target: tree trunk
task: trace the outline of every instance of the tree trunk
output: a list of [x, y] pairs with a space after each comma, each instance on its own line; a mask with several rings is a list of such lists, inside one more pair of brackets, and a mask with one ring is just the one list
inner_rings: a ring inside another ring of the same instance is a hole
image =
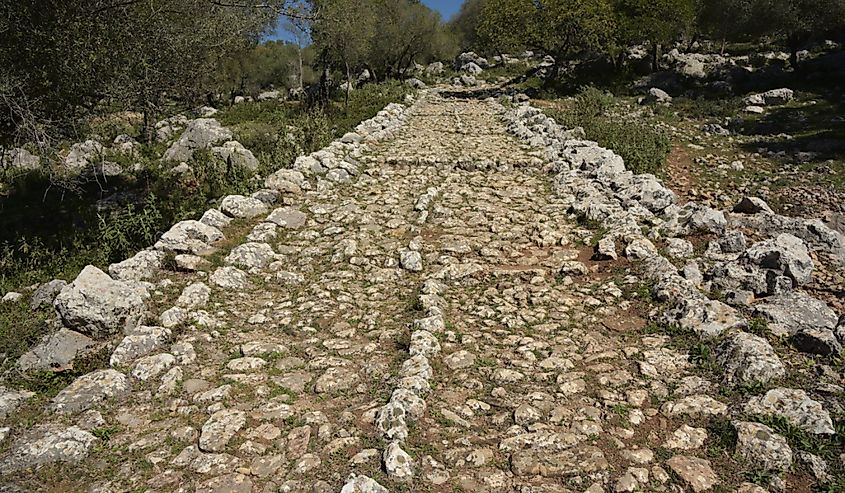
[[328, 69], [324, 68], [321, 73], [319, 84], [319, 99], [321, 104], [328, 100], [328, 90], [327, 86], [328, 80]]
[[303, 65], [302, 48], [300, 44], [297, 44], [298, 48], [298, 88], [301, 92], [303, 88]]
[[660, 70], [659, 63], [659, 43], [653, 43], [652, 48], [652, 69], [654, 73]]
[[794, 70], [798, 70], [798, 58], [797, 53], [800, 46], [800, 37], [794, 33], [790, 33], [787, 38], [787, 40], [790, 52], [790, 65]]
[[142, 134], [145, 143], [150, 144], [154, 141], [156, 113], [155, 106], [147, 99], [144, 104], [144, 126]]
[[349, 97], [351, 89], [351, 73], [349, 65], [347, 61], [344, 61], [346, 72], [347, 85], [346, 89], [345, 100], [345, 108], [348, 108]]

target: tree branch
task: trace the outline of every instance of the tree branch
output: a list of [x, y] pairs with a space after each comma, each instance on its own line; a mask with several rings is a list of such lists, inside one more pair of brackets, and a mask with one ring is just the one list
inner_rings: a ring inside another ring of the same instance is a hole
[[267, 3], [253, 3], [245, 1], [223, 0], [209, 0], [211, 4], [223, 7], [248, 8], [273, 10], [276, 14], [293, 19], [312, 21], [317, 19], [316, 13], [312, 14], [306, 14], [290, 8], [283, 8]]

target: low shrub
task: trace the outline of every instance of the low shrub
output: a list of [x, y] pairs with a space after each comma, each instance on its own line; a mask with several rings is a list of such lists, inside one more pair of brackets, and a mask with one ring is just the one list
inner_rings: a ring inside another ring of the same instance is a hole
[[591, 87], [585, 87], [568, 106], [563, 109], [545, 111], [560, 124], [567, 128], [582, 127], [588, 139], [596, 141], [599, 145], [612, 150], [624, 159], [627, 169], [638, 174], [643, 173], [662, 174], [671, 146], [670, 140], [666, 134], [651, 127], [640, 123], [618, 119], [607, 115], [615, 100], [612, 95]]
[[743, 102], [741, 98], [737, 97], [723, 98], [725, 97], [711, 98], [691, 98], [679, 97], [673, 99], [671, 110], [690, 118], [700, 119], [709, 118], [731, 118], [741, 113], [743, 106]]

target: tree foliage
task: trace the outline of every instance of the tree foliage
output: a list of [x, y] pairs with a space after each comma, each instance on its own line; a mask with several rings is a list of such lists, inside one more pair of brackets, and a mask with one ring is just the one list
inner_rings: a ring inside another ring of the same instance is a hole
[[[224, 56], [244, 50], [255, 43], [263, 32], [274, 23], [278, 10], [284, 8], [284, 0], [272, 1], [259, 8], [214, 0], [148, 0], [142, 1], [102, 0], [43, 0], [39, 2], [0, 0], [0, 65], [3, 101], [26, 101], [22, 106], [7, 104], [1, 109], [0, 118], [7, 131], [17, 128], [25, 118], [34, 118], [68, 128], [82, 114], [105, 101], [119, 102], [153, 116], [158, 112], [164, 98], [195, 99], [209, 93], [212, 73]], [[23, 107], [29, 114], [20, 114]]]
[[485, 0], [465, 0], [462, 4], [458, 13], [449, 21], [448, 26], [451, 33], [454, 37], [455, 44], [462, 50], [474, 50], [479, 48], [478, 39], [476, 28], [479, 25]]
[[377, 79], [399, 77], [412, 67], [414, 62], [421, 63], [453, 56], [456, 50], [456, 44], [453, 36], [438, 14], [416, 0], [314, 0], [311, 5], [316, 17], [310, 29], [317, 55], [322, 68], [341, 71], [346, 79], [366, 68]]
[[[224, 57], [215, 71], [211, 86], [230, 99], [242, 94], [255, 97], [263, 90], [273, 88], [279, 90], [286, 90], [300, 87], [301, 83], [311, 83], [315, 81], [314, 71], [310, 68], [314, 60], [314, 50], [309, 46], [302, 47], [290, 42], [280, 41], [269, 41], [259, 44], [249, 50]], [[303, 60], [300, 66], [300, 56]]]
[[654, 70], [658, 68], [658, 59], [660, 47], [673, 43], [692, 30], [696, 14], [696, 7], [695, 0], [617, 0], [616, 7], [617, 37], [618, 43], [622, 46], [627, 46], [640, 44], [649, 46], [652, 50]]
[[613, 37], [615, 26], [612, 4], [607, 0], [488, 0], [483, 3], [477, 31], [479, 41], [490, 50], [501, 53], [526, 48], [551, 56], [558, 60], [585, 50], [601, 50], [607, 48]]

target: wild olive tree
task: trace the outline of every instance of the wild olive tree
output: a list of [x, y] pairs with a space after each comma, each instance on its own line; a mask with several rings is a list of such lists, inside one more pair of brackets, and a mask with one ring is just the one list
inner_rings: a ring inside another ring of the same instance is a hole
[[351, 88], [352, 76], [366, 68], [374, 79], [379, 80], [404, 76], [415, 62], [425, 62], [453, 55], [457, 48], [453, 35], [446, 27], [437, 13], [415, 0], [312, 0], [311, 5], [314, 18], [310, 30], [314, 46], [318, 54], [318, 63], [325, 72], [339, 71], [348, 83], [347, 88]]
[[[76, 121], [102, 103], [144, 111], [150, 128], [164, 100], [178, 99], [193, 101], [209, 94], [212, 73], [223, 56], [250, 47], [287, 7], [287, 0], [273, 0], [259, 4], [222, 0], [43, 0], [37, 2], [11, 0], [0, 0], [0, 69], [8, 90], [2, 95], [3, 99], [26, 104], [4, 105], [0, 117], [8, 131], [22, 129], [22, 119], [34, 119], [64, 131], [71, 130]], [[26, 116], [12, 106], [28, 108]]]
[[477, 29], [482, 15], [482, 9], [487, 0], [465, 0], [462, 4], [459, 11], [448, 23], [449, 28], [455, 36], [455, 41], [459, 46], [461, 50], [468, 50], [481, 48], [478, 45]]
[[489, 49], [500, 53], [527, 48], [553, 57], [556, 62], [551, 73], [552, 79], [557, 75], [561, 63], [565, 58], [586, 50], [604, 50], [613, 37], [615, 22], [612, 5], [609, 0], [486, 0], [483, 5], [477, 33], [481, 43]]
[[782, 40], [790, 53], [790, 63], [794, 68], [798, 65], [797, 53], [806, 42], [822, 36], [835, 29], [845, 27], [845, 0], [753, 0], [746, 25], [749, 33], [758, 36], [766, 36]]
[[616, 19], [618, 28], [617, 39], [622, 46], [628, 46], [636, 44], [644, 44], [649, 46], [652, 54], [652, 70], [659, 70], [659, 57], [661, 48], [676, 41], [693, 28], [696, 14], [696, 5], [695, 0], [617, 0], [615, 5]]

